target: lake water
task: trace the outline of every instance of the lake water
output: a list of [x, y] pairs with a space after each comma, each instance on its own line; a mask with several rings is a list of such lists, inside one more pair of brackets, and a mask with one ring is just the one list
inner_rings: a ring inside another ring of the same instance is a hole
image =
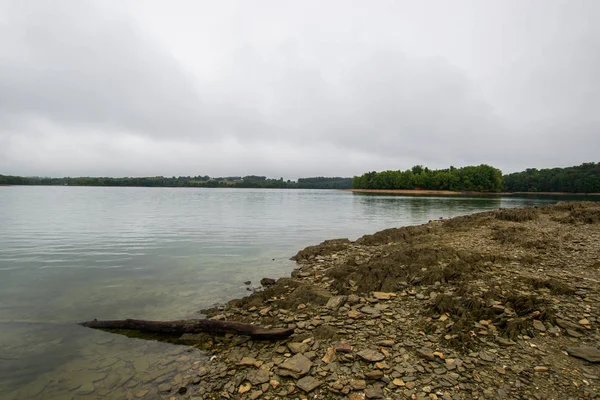
[[556, 202], [551, 198], [451, 197], [426, 197], [354, 194], [343, 191], [232, 189], [45, 187], [0, 187], [0, 399], [66, 399], [123, 398], [137, 394], [150, 398], [156, 395], [156, 386], [188, 368], [195, 361], [204, 362], [204, 354], [180, 346], [134, 339], [79, 327], [73, 323], [93, 319], [176, 319], [198, 316], [197, 310], [248, 293], [243, 282], [249, 280], [256, 284], [263, 277], [287, 277], [295, 265], [288, 259], [302, 248], [331, 238], [346, 237], [352, 239], [386, 228], [425, 223], [431, 219], [461, 215], [486, 210]]

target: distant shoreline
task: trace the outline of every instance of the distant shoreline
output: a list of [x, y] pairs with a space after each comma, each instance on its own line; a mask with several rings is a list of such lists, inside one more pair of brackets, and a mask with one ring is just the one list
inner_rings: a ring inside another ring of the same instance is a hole
[[565, 195], [588, 196], [600, 196], [600, 193], [580, 193], [558, 192], [483, 192], [461, 191], [437, 190], [426, 190], [404, 189], [392, 190], [394, 189], [342, 189], [342, 191], [357, 193], [371, 193], [394, 194], [421, 195], [447, 195], [451, 196], [472, 195], [510, 196], [517, 195]]

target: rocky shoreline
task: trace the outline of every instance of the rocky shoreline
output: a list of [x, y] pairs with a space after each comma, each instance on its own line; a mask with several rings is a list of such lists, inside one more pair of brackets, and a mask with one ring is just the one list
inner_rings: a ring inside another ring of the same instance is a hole
[[541, 399], [594, 399], [600, 395], [600, 203], [562, 203], [552, 206], [500, 210], [433, 222], [424, 225], [385, 230], [352, 242], [346, 239], [331, 240], [302, 250], [294, 258], [299, 265], [290, 278], [263, 279], [264, 290], [203, 312], [210, 318], [248, 322], [267, 327], [295, 328], [294, 336], [282, 342], [259, 342], [236, 336], [183, 335], [180, 340], [210, 353], [210, 363], [196, 363], [175, 381], [157, 388], [163, 398], [210, 399], [475, 399], [480, 398]]

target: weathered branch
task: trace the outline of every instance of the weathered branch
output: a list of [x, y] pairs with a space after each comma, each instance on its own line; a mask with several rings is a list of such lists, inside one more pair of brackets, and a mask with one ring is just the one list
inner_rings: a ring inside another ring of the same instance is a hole
[[170, 334], [180, 335], [186, 333], [199, 333], [224, 334], [228, 333], [240, 335], [245, 335], [257, 340], [274, 340], [288, 338], [295, 330], [282, 328], [266, 329], [250, 324], [231, 321], [227, 321], [200, 319], [167, 321], [156, 321], [127, 319], [125, 320], [96, 320], [80, 323], [81, 326], [97, 329], [112, 329], [135, 330], [143, 332]]

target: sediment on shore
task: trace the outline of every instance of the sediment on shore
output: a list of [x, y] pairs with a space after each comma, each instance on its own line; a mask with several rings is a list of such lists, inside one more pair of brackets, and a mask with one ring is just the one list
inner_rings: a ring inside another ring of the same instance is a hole
[[366, 398], [461, 399], [485, 398], [536, 399], [595, 399], [600, 393], [600, 203], [562, 203], [552, 206], [497, 210], [415, 226], [386, 230], [355, 240], [339, 239], [306, 248], [293, 257], [299, 265], [290, 278], [263, 281], [265, 289], [204, 312], [208, 318], [247, 322], [268, 327], [283, 327], [296, 329], [291, 339], [272, 343], [258, 342], [239, 336], [184, 335], [180, 339], [209, 352], [213, 359], [205, 365], [196, 364], [179, 383], [163, 386], [161, 394], [168, 398], [237, 399], [362, 399]]

